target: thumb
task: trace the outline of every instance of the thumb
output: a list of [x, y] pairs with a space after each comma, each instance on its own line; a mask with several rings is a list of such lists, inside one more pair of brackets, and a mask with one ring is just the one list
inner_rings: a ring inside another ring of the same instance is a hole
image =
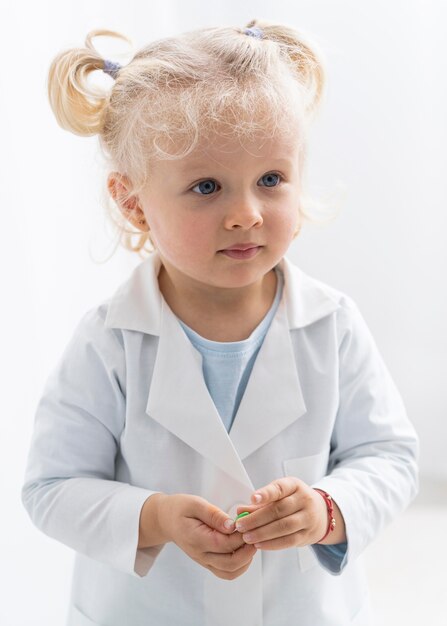
[[227, 534], [232, 533], [235, 529], [234, 521], [226, 513], [216, 506], [204, 500], [203, 506], [200, 512], [200, 519], [211, 528]]

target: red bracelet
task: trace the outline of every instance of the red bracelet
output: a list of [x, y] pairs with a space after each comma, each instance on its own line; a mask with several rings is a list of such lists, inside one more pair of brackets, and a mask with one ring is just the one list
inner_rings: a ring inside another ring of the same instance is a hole
[[327, 508], [329, 521], [327, 530], [324, 536], [316, 543], [320, 543], [327, 537], [329, 533], [335, 530], [336, 522], [333, 512], [333, 502], [331, 496], [326, 492], [317, 488], [313, 488], [321, 494], [324, 499], [326, 503]]

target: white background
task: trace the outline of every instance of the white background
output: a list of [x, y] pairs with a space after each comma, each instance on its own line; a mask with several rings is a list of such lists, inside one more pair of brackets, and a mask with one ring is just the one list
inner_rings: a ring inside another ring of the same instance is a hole
[[[326, 54], [328, 78], [325, 100], [311, 136], [308, 181], [314, 196], [324, 197], [342, 185], [345, 191], [337, 196], [340, 217], [325, 226], [306, 225], [288, 254], [304, 271], [348, 293], [359, 305], [399, 389], [421, 440], [421, 470], [423, 490], [439, 484], [445, 506], [447, 498], [446, 339], [447, 300], [445, 282], [447, 213], [446, 138], [446, 5], [440, 0], [333, 0], [301, 0], [201, 2], [197, 0], [131, 1], [0, 1], [0, 183], [0, 204], [4, 220], [0, 235], [2, 294], [2, 392], [1, 483], [2, 503], [0, 624], [7, 626], [62, 626], [65, 617], [73, 552], [34, 529], [20, 502], [20, 492], [36, 406], [45, 381], [82, 314], [111, 294], [141, 260], [122, 249], [103, 265], [92, 260], [107, 257], [113, 245], [100, 203], [105, 179], [98, 154], [97, 139], [72, 136], [57, 125], [46, 96], [47, 71], [54, 54], [67, 47], [82, 47], [88, 31], [106, 27], [129, 36], [137, 49], [152, 40], [202, 26], [225, 25], [243, 26], [254, 17], [291, 24], [312, 34]], [[121, 61], [117, 54], [127, 49], [102, 38], [94, 40], [106, 57]], [[413, 613], [411, 593], [405, 606], [394, 607], [406, 624]], [[404, 555], [427, 539], [421, 534], [413, 533]], [[420, 530], [430, 535], [430, 515]]]

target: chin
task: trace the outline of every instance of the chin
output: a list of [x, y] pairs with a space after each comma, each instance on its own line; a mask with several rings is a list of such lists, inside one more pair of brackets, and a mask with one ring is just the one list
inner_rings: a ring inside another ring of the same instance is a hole
[[227, 272], [226, 276], [218, 277], [215, 275], [211, 283], [217, 287], [228, 288], [243, 288], [258, 282], [269, 272], [271, 268], [267, 267], [263, 269], [245, 268], [235, 267], [232, 271]]

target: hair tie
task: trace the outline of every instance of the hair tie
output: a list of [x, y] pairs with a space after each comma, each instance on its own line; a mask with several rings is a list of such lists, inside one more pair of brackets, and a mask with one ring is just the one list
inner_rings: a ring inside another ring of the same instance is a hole
[[252, 27], [250, 28], [246, 28], [244, 32], [246, 35], [261, 39], [264, 37], [264, 33], [263, 33], [262, 29], [261, 29], [257, 27]]
[[108, 74], [113, 78], [115, 79], [118, 73], [122, 66], [118, 63], [113, 62], [108, 60], [104, 60], [104, 62], [103, 71]]

